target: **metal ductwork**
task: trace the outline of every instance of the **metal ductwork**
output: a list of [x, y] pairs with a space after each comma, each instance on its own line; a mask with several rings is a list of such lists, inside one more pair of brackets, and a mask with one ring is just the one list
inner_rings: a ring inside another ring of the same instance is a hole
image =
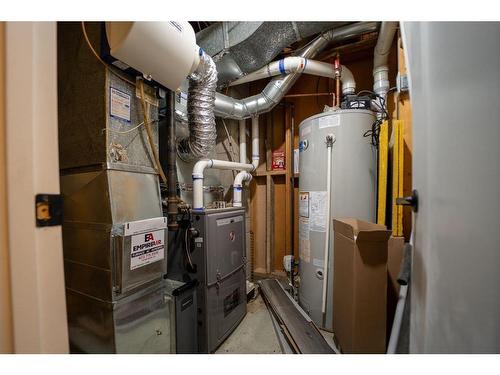
[[374, 92], [385, 98], [390, 87], [388, 75], [389, 68], [388, 67], [388, 59], [393, 40], [399, 24], [398, 22], [383, 22], [381, 26], [377, 42], [374, 51], [374, 63], [373, 67], [374, 87]]
[[213, 150], [216, 144], [216, 130], [214, 110], [215, 95], [217, 83], [217, 72], [215, 64], [210, 56], [200, 49], [200, 63], [195, 71], [189, 76], [189, 83], [187, 107], [189, 127], [189, 137], [181, 140], [178, 146], [179, 156], [184, 160], [190, 160], [208, 157], [209, 152]]
[[[284, 96], [299, 78], [300, 74], [296, 72], [290, 74], [277, 76], [272, 79], [260, 94], [255, 95], [242, 99], [237, 99], [218, 93], [215, 94], [215, 115], [224, 118], [243, 119], [255, 116], [269, 111], [281, 101]], [[378, 22], [362, 22], [331, 30], [324, 33], [319, 36], [310, 43], [295, 54], [297, 56], [309, 59], [313, 58], [329, 44], [333, 42], [337, 42], [350, 39], [365, 33], [377, 31], [379, 25]]]
[[224, 86], [235, 79], [260, 68], [271, 61], [286, 47], [300, 40], [319, 33], [348, 24], [347, 22], [221, 22], [212, 25], [196, 34], [198, 45], [214, 58], [219, 74], [218, 86]]

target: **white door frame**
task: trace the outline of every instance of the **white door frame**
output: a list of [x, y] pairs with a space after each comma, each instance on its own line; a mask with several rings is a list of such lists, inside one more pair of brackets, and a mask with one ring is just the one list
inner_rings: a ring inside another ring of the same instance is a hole
[[7, 22], [6, 27], [6, 150], [8, 213], [8, 229], [11, 285], [14, 353], [68, 353], [68, 343], [61, 226], [37, 228], [35, 224], [35, 195], [40, 193], [59, 194], [58, 128], [57, 123], [57, 22]]

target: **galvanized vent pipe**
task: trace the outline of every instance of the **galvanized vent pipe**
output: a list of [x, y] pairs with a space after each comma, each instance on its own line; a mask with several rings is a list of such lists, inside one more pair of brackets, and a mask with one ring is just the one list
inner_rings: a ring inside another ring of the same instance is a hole
[[389, 68], [388, 67], [388, 59], [394, 36], [398, 26], [398, 22], [382, 22], [379, 33], [378, 39], [374, 51], [374, 57], [373, 72], [374, 84], [373, 89], [375, 93], [385, 98], [390, 87], [388, 75]]
[[[267, 85], [261, 93], [242, 99], [237, 99], [229, 97], [220, 93], [216, 93], [215, 98], [215, 115], [220, 117], [240, 120], [261, 114], [270, 111], [278, 104], [300, 76], [300, 73], [295, 72], [287, 75], [274, 77]], [[377, 31], [378, 26], [378, 22], [362, 22], [336, 29], [331, 30], [320, 35], [298, 53], [299, 57], [309, 59], [313, 58], [330, 43], [349, 39], [364, 33]]]
[[[258, 70], [232, 82], [229, 86], [233, 86], [283, 74], [301, 73], [330, 78], [336, 78], [334, 65], [327, 63], [295, 56], [291, 56], [271, 63]], [[340, 78], [342, 82], [342, 92], [344, 95], [349, 94], [355, 94], [356, 84], [352, 73], [346, 66], [342, 66]]]

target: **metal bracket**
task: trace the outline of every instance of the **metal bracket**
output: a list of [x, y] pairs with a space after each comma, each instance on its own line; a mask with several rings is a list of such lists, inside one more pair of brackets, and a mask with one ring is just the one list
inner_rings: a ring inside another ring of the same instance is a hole
[[411, 206], [414, 212], [418, 212], [418, 203], [419, 205], [418, 192], [414, 189], [411, 196], [406, 197], [402, 197], [396, 198], [396, 205]]
[[37, 227], [56, 226], [62, 224], [63, 216], [63, 197], [59, 194], [37, 194], [35, 198], [35, 209], [36, 225]]

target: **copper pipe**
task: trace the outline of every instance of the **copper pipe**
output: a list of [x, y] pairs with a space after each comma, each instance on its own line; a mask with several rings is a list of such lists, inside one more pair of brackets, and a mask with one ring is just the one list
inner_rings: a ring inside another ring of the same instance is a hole
[[336, 94], [332, 93], [303, 93], [301, 94], [295, 94], [285, 95], [284, 98], [289, 98], [302, 97], [306, 97], [323, 96], [333, 96]]
[[340, 64], [339, 53], [337, 53], [335, 61], [336, 83], [336, 97], [335, 95], [336, 102], [336, 106], [339, 107], [340, 107], [340, 75], [339, 67], [340, 69]]
[[340, 107], [340, 79], [338, 76], [336, 79], [336, 97], [335, 95], [336, 102], [336, 106], [339, 107]]

